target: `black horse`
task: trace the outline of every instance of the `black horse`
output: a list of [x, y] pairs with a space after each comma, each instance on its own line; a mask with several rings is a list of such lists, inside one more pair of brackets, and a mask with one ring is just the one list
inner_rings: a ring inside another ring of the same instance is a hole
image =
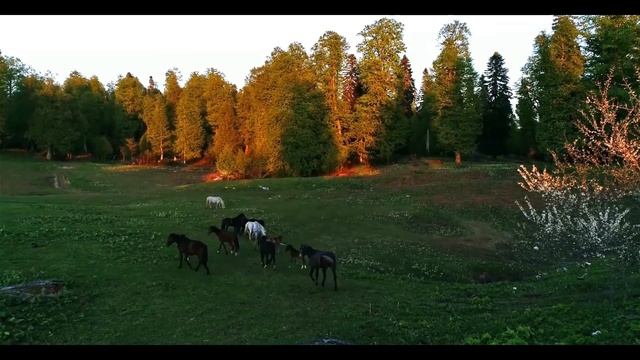
[[222, 230], [226, 230], [231, 226], [235, 227], [234, 228], [234, 233], [237, 235], [241, 234], [248, 219], [244, 214], [245, 213], [242, 213], [233, 218], [227, 218], [223, 219], [221, 227]]
[[[336, 272], [337, 260], [335, 254], [329, 251], [322, 251], [314, 249], [310, 246], [306, 245], [301, 245], [300, 250], [300, 255], [308, 257], [308, 262], [310, 269], [310, 276], [313, 282], [318, 286], [318, 272], [321, 267], [323, 271], [323, 275], [322, 286], [324, 287], [326, 276], [326, 268], [331, 267], [334, 279], [334, 290], [337, 291], [337, 279]], [[315, 280], [313, 275], [315, 269]]]
[[223, 218], [222, 222], [221, 223], [221, 230], [226, 231], [227, 231], [229, 227], [234, 227], [233, 218]]
[[[261, 258], [262, 265], [266, 268], [270, 263], [275, 267], [276, 243], [268, 240], [267, 236], [261, 236], [259, 239], [259, 243]], [[266, 258], [266, 263], [264, 262]]]
[[183, 234], [179, 234], [171, 233], [168, 237], [166, 245], [169, 246], [176, 242], [179, 253], [180, 259], [179, 268], [182, 268], [183, 257], [190, 269], [193, 269], [188, 259], [190, 255], [194, 255], [198, 256], [199, 262], [195, 270], [197, 272], [199, 269], [200, 265], [203, 265], [208, 275], [211, 274], [207, 265], [208, 259], [208, 250], [207, 245], [199, 241], [190, 239]]

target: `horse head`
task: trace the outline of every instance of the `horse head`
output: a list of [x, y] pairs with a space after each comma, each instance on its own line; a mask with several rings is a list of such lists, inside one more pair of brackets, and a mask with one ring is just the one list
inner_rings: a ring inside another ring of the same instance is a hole
[[172, 233], [170, 234], [169, 235], [166, 244], [166, 246], [169, 246], [175, 242], [179, 236], [178, 234]]
[[309, 257], [310, 256], [314, 253], [316, 252], [311, 246], [305, 245], [304, 244], [300, 246], [300, 250], [299, 251], [301, 256], [305, 256]]
[[277, 244], [282, 244], [282, 235], [278, 235], [280, 236], [274, 236], [270, 238], [271, 241]]
[[215, 232], [216, 234], [220, 232], [220, 229], [215, 226], [210, 226], [208, 232], [208, 234], [210, 234]]

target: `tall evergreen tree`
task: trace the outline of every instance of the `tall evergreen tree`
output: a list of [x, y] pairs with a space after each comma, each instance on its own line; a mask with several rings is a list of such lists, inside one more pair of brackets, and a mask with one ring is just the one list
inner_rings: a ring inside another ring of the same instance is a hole
[[73, 122], [73, 116], [70, 104], [71, 97], [63, 91], [59, 85], [55, 84], [52, 79], [46, 79], [40, 91], [36, 108], [30, 120], [29, 129], [27, 136], [35, 142], [39, 148], [46, 150], [46, 157], [49, 161], [55, 156], [59, 158], [66, 157], [71, 153], [74, 144], [81, 136]]
[[139, 138], [144, 132], [144, 125], [142, 121], [143, 103], [145, 93], [145, 89], [136, 76], [135, 78], [131, 73], [127, 73], [125, 77], [120, 77], [116, 83], [115, 94], [115, 98], [118, 104], [121, 104], [124, 109], [133, 123], [131, 126], [135, 129], [134, 137]]
[[584, 70], [584, 58], [581, 53], [578, 41], [578, 30], [569, 16], [560, 16], [553, 19], [553, 34], [549, 36], [543, 33], [536, 38], [534, 54], [527, 69], [532, 80], [534, 100], [537, 105], [538, 123], [536, 138], [541, 151], [561, 151], [565, 142], [573, 139], [575, 135], [574, 121], [579, 114], [579, 110], [584, 93], [582, 81], [582, 77]]
[[145, 121], [147, 125], [147, 139], [150, 143], [154, 154], [159, 155], [160, 160], [164, 160], [166, 154], [171, 148], [170, 138], [172, 134], [169, 128], [169, 124], [167, 114], [167, 109], [165, 100], [162, 94], [156, 93], [151, 99], [149, 112], [150, 111], [149, 117]]
[[284, 174], [289, 175], [308, 175], [330, 170], [337, 165], [337, 152], [332, 138], [327, 105], [324, 97], [317, 87], [318, 80], [309, 57], [300, 43], [292, 43], [286, 51], [276, 48], [263, 66], [253, 69], [247, 83], [238, 96], [238, 115], [241, 121], [241, 133], [245, 147], [245, 153], [249, 162], [249, 172], [256, 176]]
[[401, 88], [401, 106], [405, 117], [409, 118], [415, 114], [416, 108], [415, 99], [416, 101], [416, 90], [411, 67], [409, 60], [405, 54], [401, 59], [401, 63], [402, 71], [400, 80]]
[[30, 79], [28, 79], [32, 71], [20, 59], [9, 56], [5, 56], [0, 53], [0, 146], [6, 146], [25, 147], [27, 140], [24, 136], [28, 129], [28, 121], [35, 106], [34, 89], [30, 86], [34, 84], [32, 75]]
[[355, 108], [357, 100], [364, 92], [363, 85], [361, 79], [360, 73], [355, 55], [349, 54], [347, 58], [346, 72], [344, 81], [343, 98], [346, 104], [348, 112], [351, 113], [355, 112]]
[[334, 141], [340, 152], [340, 163], [345, 162], [348, 156], [348, 149], [347, 140], [345, 137], [345, 117], [348, 113], [347, 106], [340, 95], [345, 85], [344, 77], [347, 64], [347, 52], [349, 45], [344, 37], [332, 31], [328, 31], [320, 37], [312, 49], [311, 60], [318, 79], [318, 87], [324, 94], [326, 102], [329, 108], [329, 115], [333, 130]]
[[344, 81], [342, 98], [345, 108], [342, 125], [343, 133], [343, 145], [347, 147], [347, 159], [351, 159], [356, 156], [357, 152], [355, 147], [358, 143], [357, 133], [354, 128], [357, 120], [356, 105], [359, 98], [363, 95], [364, 91], [356, 58], [354, 54], [348, 54], [347, 61], [344, 77]]
[[176, 117], [176, 109], [182, 90], [179, 84], [180, 74], [178, 70], [174, 68], [167, 71], [166, 74], [164, 90], [164, 97], [165, 97], [168, 109], [168, 119], [171, 129], [175, 129]]
[[223, 74], [214, 69], [209, 69], [206, 76], [206, 81], [204, 87], [204, 95], [206, 110], [206, 117], [212, 136], [212, 140], [210, 146], [211, 155], [217, 158], [225, 148], [235, 151], [240, 145], [240, 140], [238, 132], [237, 116], [235, 107], [237, 91], [236, 87], [225, 79]]
[[536, 128], [537, 122], [536, 117], [535, 106], [530, 83], [527, 78], [523, 78], [520, 82], [517, 92], [518, 100], [516, 107], [516, 111], [519, 127], [519, 137], [518, 142], [523, 151], [529, 158], [533, 158], [537, 152], [536, 135]]
[[435, 90], [434, 79], [426, 67], [423, 72], [422, 83], [419, 95], [419, 104], [415, 115], [412, 119], [410, 145], [410, 149], [412, 153], [420, 155], [426, 155], [430, 153], [434, 138], [432, 131], [433, 123], [436, 116], [436, 104], [437, 96]]
[[481, 106], [477, 89], [477, 75], [473, 67], [468, 45], [469, 30], [465, 23], [456, 21], [444, 26], [439, 33], [439, 37], [442, 49], [439, 55], [433, 64], [435, 82], [436, 106], [435, 106], [437, 114], [434, 125], [440, 148], [446, 151], [451, 151], [455, 153], [456, 165], [460, 166], [462, 159], [462, 154], [472, 151], [475, 147], [476, 139], [482, 130], [481, 113]]
[[511, 128], [513, 120], [513, 115], [510, 101], [512, 93], [509, 87], [509, 78], [507, 74], [507, 70], [504, 66], [504, 59], [499, 53], [495, 52], [489, 60], [484, 76], [481, 81], [486, 95], [480, 94], [483, 99], [483, 123], [482, 132], [478, 140], [478, 145], [479, 151], [492, 156], [507, 154], [507, 141]]
[[399, 79], [402, 79], [402, 69], [400, 56], [406, 49], [403, 39], [403, 24], [391, 19], [383, 18], [370, 25], [366, 26], [359, 34], [364, 38], [357, 48], [363, 54], [359, 65], [365, 93], [359, 100], [358, 109], [357, 123], [354, 127], [355, 136], [359, 144], [356, 148], [361, 162], [368, 162], [372, 159], [389, 161], [396, 151], [406, 146], [409, 128], [408, 121], [396, 110], [401, 97], [399, 93]]
[[585, 53], [586, 57], [585, 70], [586, 87], [590, 90], [595, 90], [598, 83], [603, 83], [607, 78], [610, 72], [613, 71], [613, 78], [609, 93], [613, 98], [624, 103], [628, 103], [630, 99], [628, 93], [624, 88], [625, 79], [636, 92], [640, 91], [640, 83], [635, 75], [636, 70], [640, 62], [640, 16], [634, 15], [611, 15], [607, 16], [597, 15], [590, 15], [583, 18], [582, 30], [586, 40]]
[[204, 76], [194, 72], [186, 84], [179, 99], [176, 111], [177, 112], [176, 127], [175, 153], [180, 155], [184, 162], [201, 157], [205, 141], [205, 129], [204, 129], [206, 110], [206, 105], [203, 96], [204, 84], [206, 80]]

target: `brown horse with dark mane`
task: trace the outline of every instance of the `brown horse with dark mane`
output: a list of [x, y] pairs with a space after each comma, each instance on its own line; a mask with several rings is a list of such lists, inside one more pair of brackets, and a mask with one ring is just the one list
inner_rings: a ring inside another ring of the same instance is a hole
[[207, 265], [208, 259], [208, 250], [207, 245], [199, 241], [190, 239], [183, 234], [179, 234], [171, 233], [167, 240], [167, 246], [171, 245], [175, 242], [179, 251], [180, 261], [179, 268], [182, 268], [183, 257], [190, 269], [193, 269], [188, 259], [190, 255], [197, 255], [199, 262], [195, 269], [196, 273], [199, 269], [200, 265], [203, 265], [208, 275], [211, 275]]
[[210, 226], [209, 229], [208, 234], [215, 233], [220, 241], [220, 245], [217, 252], [219, 252], [222, 247], [224, 247], [225, 253], [228, 254], [228, 251], [224, 243], [229, 243], [233, 254], [234, 253], [237, 257], [239, 249], [239, 243], [237, 234], [228, 231], [222, 230], [215, 226]]

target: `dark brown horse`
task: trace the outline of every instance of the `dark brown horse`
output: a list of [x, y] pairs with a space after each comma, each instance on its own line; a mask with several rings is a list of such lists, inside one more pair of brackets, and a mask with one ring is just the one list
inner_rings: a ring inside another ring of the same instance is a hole
[[193, 269], [189, 261], [189, 256], [194, 255], [198, 256], [199, 262], [194, 271], [198, 271], [200, 266], [203, 265], [208, 275], [211, 274], [207, 265], [208, 259], [208, 250], [207, 245], [200, 241], [189, 239], [183, 234], [179, 234], [171, 233], [168, 237], [166, 245], [169, 246], [176, 242], [179, 253], [180, 259], [179, 268], [182, 268], [183, 257], [190, 269]]
[[[307, 256], [309, 260], [310, 274], [311, 279], [315, 282], [316, 286], [318, 285], [318, 275], [319, 269], [322, 268], [323, 274], [322, 286], [324, 287], [326, 276], [326, 268], [331, 267], [334, 279], [334, 290], [337, 291], [337, 279], [336, 272], [337, 260], [335, 254], [329, 251], [322, 251], [314, 249], [310, 246], [306, 245], [301, 245], [300, 250], [300, 254], [303, 256]], [[315, 269], [315, 280], [313, 275]]]
[[285, 252], [290, 254], [290, 262], [294, 262], [298, 260], [302, 261], [301, 269], [302, 269], [306, 268], [306, 264], [304, 256], [301, 255], [300, 252], [291, 245], [287, 244], [285, 248]]
[[260, 250], [262, 266], [266, 268], [268, 265], [273, 264], [274, 269], [275, 267], [276, 243], [268, 240], [267, 236], [264, 235], [259, 237], [258, 242]]
[[223, 246], [224, 247], [225, 253], [228, 254], [228, 251], [224, 243], [229, 243], [233, 254], [234, 253], [237, 257], [239, 249], [239, 243], [237, 234], [219, 229], [215, 226], [210, 226], [209, 229], [208, 234], [215, 233], [220, 241], [220, 245], [218, 249], [218, 254]]

